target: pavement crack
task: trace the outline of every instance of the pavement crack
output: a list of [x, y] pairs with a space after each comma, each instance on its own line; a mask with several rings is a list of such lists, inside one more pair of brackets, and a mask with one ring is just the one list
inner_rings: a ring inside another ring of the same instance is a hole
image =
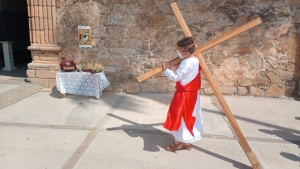
[[19, 127], [23, 127], [40, 128], [45, 128], [56, 129], [60, 129], [77, 130], [92, 130], [96, 128], [92, 127], [78, 126], [74, 126], [58, 125], [53, 125], [41, 124], [37, 124], [21, 123], [4, 122], [0, 122], [0, 126], [6, 126]]

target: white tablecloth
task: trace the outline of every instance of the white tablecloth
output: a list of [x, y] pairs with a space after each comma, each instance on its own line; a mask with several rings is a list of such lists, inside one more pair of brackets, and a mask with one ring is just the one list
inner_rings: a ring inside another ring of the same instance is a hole
[[56, 88], [63, 94], [69, 93], [70, 94], [80, 95], [91, 96], [95, 96], [98, 100], [102, 94], [102, 90], [110, 85], [110, 83], [107, 79], [104, 73], [105, 72], [97, 73], [93, 74], [85, 72], [58, 72], [56, 75]]

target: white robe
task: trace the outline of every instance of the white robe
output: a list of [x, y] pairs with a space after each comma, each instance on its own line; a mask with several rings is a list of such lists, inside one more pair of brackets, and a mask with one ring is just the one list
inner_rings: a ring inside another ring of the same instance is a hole
[[[196, 118], [193, 129], [194, 137], [191, 134], [188, 130], [182, 116], [181, 123], [181, 124], [178, 130], [179, 131], [171, 131], [171, 132], [177, 142], [178, 141], [185, 143], [190, 143], [198, 140], [202, 138], [203, 128], [203, 124], [200, 99], [200, 94], [198, 94], [193, 113], [192, 115]], [[186, 58], [182, 60], [178, 68], [175, 73], [171, 69], [166, 69], [165, 74], [172, 80], [176, 82], [180, 81], [180, 83], [184, 86], [188, 84], [190, 82], [197, 76], [199, 67], [199, 62], [197, 58], [193, 56], [193, 57]]]

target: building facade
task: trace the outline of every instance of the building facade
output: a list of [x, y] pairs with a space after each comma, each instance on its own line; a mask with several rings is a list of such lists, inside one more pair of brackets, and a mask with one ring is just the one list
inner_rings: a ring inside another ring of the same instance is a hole
[[[175, 43], [184, 36], [170, 6], [173, 0], [32, 0], [27, 0], [30, 35], [30, 44], [28, 48], [31, 52], [32, 61], [28, 66], [27, 74], [29, 82], [41, 84], [45, 87], [55, 87], [55, 74], [60, 69], [58, 65], [62, 57], [73, 60], [78, 64], [86, 61], [101, 63], [105, 68], [105, 73], [112, 85], [106, 91], [133, 93], [146, 92], [157, 92], [161, 93], [174, 92], [175, 83], [169, 80], [163, 73], [150, 79], [143, 83], [137, 83], [136, 77], [141, 74], [161, 64], [162, 62], [176, 57]], [[178, 0], [177, 4], [192, 33], [196, 37], [198, 46], [203, 44], [244, 24], [258, 15], [264, 23], [204, 52], [203, 55], [213, 75], [224, 94], [235, 95], [246, 95], [268, 97], [299, 97], [300, 63], [300, 0], [263, 0], [255, 1], [229, 0], [225, 1], [215, 0]], [[78, 25], [91, 26], [92, 48], [78, 48]], [[206, 79], [202, 73], [202, 82], [201, 93], [209, 95], [213, 93]]]

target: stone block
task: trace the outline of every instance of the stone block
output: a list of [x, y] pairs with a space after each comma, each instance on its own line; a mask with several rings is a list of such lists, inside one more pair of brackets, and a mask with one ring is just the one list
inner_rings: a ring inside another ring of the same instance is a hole
[[210, 88], [204, 88], [204, 94], [207, 95], [213, 95], [214, 93], [212, 89]]
[[175, 84], [169, 84], [167, 87], [168, 91], [171, 92], [175, 92], [176, 91]]
[[58, 64], [49, 64], [49, 70], [60, 71], [61, 69], [60, 70], [60, 65]]
[[36, 76], [35, 72], [36, 74], [35, 70], [29, 70], [29, 68], [26, 72], [28, 77], [30, 78], [34, 78]]
[[294, 25], [290, 23], [292, 22], [289, 22], [285, 23], [281, 25], [280, 25], [279, 29], [280, 33], [280, 35], [284, 35], [288, 33], [289, 28], [293, 26]]
[[281, 70], [277, 70], [279, 71], [275, 71], [277, 76], [279, 76], [279, 78], [283, 81], [292, 80], [294, 76], [294, 72], [287, 71]]
[[269, 6], [267, 2], [259, 2], [258, 4], [258, 8], [261, 9], [269, 9]]
[[228, 95], [236, 94], [237, 92], [237, 88], [235, 87], [221, 87], [221, 90], [223, 94]]
[[212, 54], [214, 55], [210, 58], [215, 65], [219, 65], [224, 62], [225, 56], [226, 55], [222, 52], [218, 52], [217, 54]]
[[251, 80], [249, 79], [244, 78], [240, 78], [239, 80], [238, 78], [238, 84], [241, 86], [250, 86], [251, 84]]
[[269, 79], [271, 83], [275, 83], [282, 84], [283, 83], [278, 76], [275, 76], [277, 75], [273, 72], [268, 72], [267, 76]]
[[126, 8], [127, 5], [125, 4], [114, 4], [113, 7], [113, 12], [116, 13], [126, 13], [127, 6]]
[[28, 69], [37, 70], [45, 70], [49, 69], [49, 64], [43, 63], [29, 63], [28, 65]]
[[168, 82], [168, 78], [166, 77], [159, 77], [157, 78], [156, 79], [156, 84], [166, 84]]
[[142, 12], [142, 10], [139, 6], [135, 5], [129, 5], [127, 9], [127, 12], [132, 13], [138, 13]]
[[57, 53], [56, 53], [44, 52], [46, 53], [41, 53], [38, 55], [32, 55], [35, 62], [36, 61], [46, 61], [55, 62], [59, 62], [59, 58]]
[[55, 87], [56, 85], [56, 79], [48, 79], [49, 84], [49, 88]]
[[208, 22], [213, 22], [215, 18], [213, 13], [211, 12], [207, 12], [203, 14], [203, 21]]
[[237, 81], [236, 80], [232, 80], [225, 77], [221, 77], [217, 79], [221, 81], [219, 82], [223, 85], [222, 86], [226, 87], [230, 87], [237, 86]]
[[107, 46], [110, 47], [117, 47], [121, 46], [120, 41], [116, 39], [111, 39], [107, 40]]
[[122, 46], [127, 47], [132, 47], [130, 48], [135, 47], [136, 47], [137, 44], [136, 39], [123, 39], [122, 42]]
[[42, 61], [46, 61], [55, 62], [59, 62], [59, 58], [57, 57], [41, 57], [40, 55], [39, 60]]
[[299, 7], [300, 7], [300, 1], [298, 0], [290, 0], [288, 1], [290, 6]]
[[241, 96], [247, 95], [248, 91], [247, 88], [243, 87], [238, 87], [238, 95], [243, 95]]
[[258, 26], [256, 27], [255, 27], [253, 32], [251, 34], [252, 38], [254, 36], [259, 37], [263, 35], [262, 26]]
[[108, 36], [116, 38], [125, 38], [127, 36], [128, 28], [120, 27], [109, 27], [108, 30]]
[[121, 84], [116, 83], [118, 84], [113, 84], [113, 91], [119, 93], [126, 91], [125, 90], [125, 85]]
[[252, 84], [256, 86], [257, 85], [266, 85], [268, 83], [268, 79], [265, 77], [257, 76], [256, 78], [252, 80]]
[[264, 45], [264, 42], [265, 38], [263, 37], [256, 37], [252, 38], [252, 40], [251, 44], [258, 46], [260, 46]]
[[54, 53], [46, 52], [42, 53], [38, 56], [43, 57], [58, 57], [58, 54]]
[[259, 69], [262, 68], [263, 64], [262, 58], [255, 56], [257, 57], [249, 58], [248, 61], [249, 65], [255, 69]]
[[161, 84], [157, 84], [155, 88], [157, 92], [161, 93], [165, 93], [168, 92], [168, 89], [166, 84], [162, 84], [161, 86]]
[[102, 91], [104, 92], [112, 92], [113, 90], [112, 85], [109, 86]]
[[239, 48], [236, 50], [234, 51], [237, 53], [243, 54], [250, 53], [251, 53], [251, 51], [249, 47], [248, 46], [244, 46], [244, 47]]
[[239, 26], [247, 23], [247, 16], [241, 16], [236, 20], [235, 25], [235, 26]]
[[264, 96], [264, 90], [261, 89], [253, 86], [250, 86], [250, 95], [255, 96]]
[[143, 5], [147, 5], [147, 0], [140, 0], [140, 4]]
[[[132, 28], [128, 29], [128, 37], [135, 37], [136, 38], [141, 37], [141, 31], [139, 27], [130, 27]], [[136, 41], [135, 43], [137, 43]]]
[[40, 61], [40, 57], [38, 56], [32, 56], [32, 60], [35, 61]]
[[155, 92], [155, 85], [143, 84], [141, 86], [141, 91], [146, 92]]
[[100, 10], [100, 14], [109, 14], [110, 12], [110, 8], [111, 7], [102, 5]]
[[[285, 92], [285, 96], [290, 97], [294, 94], [295, 90], [295, 88], [293, 87], [286, 87], [284, 88]], [[299, 89], [299, 91], [300, 91], [300, 90]], [[300, 93], [299, 92], [299, 94], [300, 94]]]
[[135, 94], [140, 92], [140, 85], [138, 84], [129, 84], [126, 89], [126, 92], [131, 94]]
[[251, 37], [240, 36], [233, 38], [233, 42], [232, 40], [233, 44], [250, 44], [252, 40], [252, 37]]
[[285, 4], [284, 0], [277, 0], [279, 1], [275, 1], [273, 4], [273, 7], [276, 8], [280, 8], [285, 6]]
[[299, 9], [295, 11], [294, 20], [295, 23], [300, 23], [300, 9]]
[[153, 85], [155, 84], [156, 80], [154, 79], [148, 79], [147, 81], [146, 79], [146, 84]]
[[279, 45], [278, 43], [276, 47], [277, 51], [282, 52], [284, 52], [288, 50], [290, 45], [285, 43], [279, 43]]
[[283, 97], [284, 95], [284, 93], [282, 89], [281, 89], [276, 85], [271, 85], [267, 90], [265, 94], [266, 97]]
[[37, 84], [42, 86], [43, 87], [47, 87], [48, 89], [49, 85], [49, 80], [48, 79], [34, 78], [27, 78], [27, 82], [28, 81], [33, 84]]
[[207, 80], [201, 80], [201, 88], [209, 88], [210, 86]]
[[127, 16], [122, 14], [111, 14], [109, 15], [108, 15], [107, 19], [107, 23], [110, 25], [125, 26], [127, 23]]
[[39, 78], [47, 79], [56, 78], [56, 73], [59, 71], [45, 70], [36, 70], [36, 77]]

